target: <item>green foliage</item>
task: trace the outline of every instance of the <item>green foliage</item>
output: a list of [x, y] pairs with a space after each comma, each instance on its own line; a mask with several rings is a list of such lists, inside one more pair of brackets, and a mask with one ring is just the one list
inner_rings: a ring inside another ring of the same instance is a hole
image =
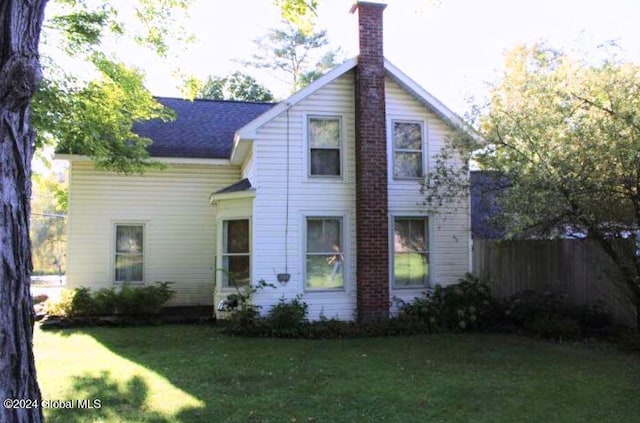
[[[42, 130], [43, 134], [58, 141], [57, 151], [73, 154], [80, 154], [92, 157], [99, 168], [125, 173], [135, 173], [150, 167], [162, 167], [150, 159], [146, 148], [151, 141], [136, 134], [131, 130], [134, 122], [152, 119], [168, 120], [174, 116], [172, 112], [156, 102], [152, 95], [143, 86], [144, 75], [140, 72], [101, 54], [93, 54], [91, 61], [102, 77], [80, 87], [67, 86], [53, 82], [45, 82], [33, 99], [34, 117], [33, 125]], [[50, 113], [51, 98], [56, 98], [56, 113]]]
[[130, 316], [151, 316], [159, 313], [163, 305], [173, 296], [174, 292], [169, 288], [170, 282], [156, 282], [155, 285], [143, 287], [132, 287], [128, 284], [123, 285], [117, 297], [117, 309], [119, 314]]
[[301, 331], [306, 320], [308, 310], [308, 306], [302, 299], [302, 295], [299, 294], [289, 302], [282, 296], [278, 303], [271, 308], [268, 313], [266, 323], [270, 328], [273, 336], [283, 337], [290, 336], [297, 336]]
[[432, 293], [427, 293], [424, 297], [416, 298], [410, 304], [399, 300], [400, 308], [400, 319], [425, 325], [431, 331], [465, 331], [487, 327], [495, 317], [496, 304], [490, 293], [490, 289], [487, 283], [482, 281], [469, 273], [457, 284], [443, 287], [437, 284]]
[[253, 77], [237, 71], [226, 77], [217, 77], [209, 76], [199, 90], [197, 97], [202, 99], [225, 100], [256, 101], [264, 101], [266, 102], [275, 100], [272, 93], [265, 87], [257, 82]]
[[231, 285], [236, 287], [236, 293], [228, 296], [226, 301], [237, 301], [237, 307], [230, 312], [227, 329], [229, 333], [238, 334], [256, 334], [261, 331], [260, 306], [253, 303], [253, 297], [255, 293], [266, 288], [275, 288], [274, 284], [269, 284], [264, 280], [260, 280], [255, 286], [251, 285], [244, 287], [238, 287], [235, 283], [234, 274], [225, 270], [227, 269], [218, 269], [227, 275]]
[[125, 284], [118, 291], [114, 288], [103, 288], [91, 294], [90, 288], [81, 287], [70, 290], [62, 290], [61, 299], [57, 302], [48, 301], [47, 313], [54, 316], [75, 317], [103, 316], [116, 314], [137, 317], [148, 317], [158, 314], [163, 306], [175, 294], [169, 287], [172, 282], [157, 282], [153, 285], [140, 287], [132, 287]]
[[37, 133], [37, 146], [56, 145], [59, 152], [86, 155], [94, 159], [98, 167], [123, 173], [139, 173], [151, 167], [160, 167], [159, 163], [150, 159], [146, 150], [150, 140], [139, 137], [131, 130], [134, 122], [155, 119], [170, 119], [173, 115], [156, 101], [144, 86], [144, 75], [140, 70], [132, 68], [119, 61], [115, 53], [108, 53], [108, 45], [122, 41], [131, 40], [161, 56], [168, 56], [169, 38], [182, 44], [190, 38], [176, 22], [177, 15], [184, 13], [192, 0], [138, 0], [131, 2], [120, 2], [115, 6], [100, 0], [77, 1], [73, 0], [54, 0], [47, 7], [47, 18], [43, 25], [40, 49], [42, 56], [43, 81], [32, 101], [32, 123]]
[[92, 294], [93, 306], [93, 314], [99, 316], [106, 316], [115, 314], [118, 307], [120, 298], [118, 294], [114, 288], [102, 288]]
[[290, 22], [299, 30], [303, 33], [309, 35], [312, 31], [315, 17], [318, 4], [318, 0], [272, 0], [281, 10], [281, 14], [283, 19]]
[[512, 323], [543, 338], [565, 340], [574, 340], [582, 337], [596, 334], [611, 327], [611, 321], [601, 304], [597, 304], [581, 307], [572, 306], [567, 303], [565, 294], [555, 292], [548, 290], [525, 290], [511, 297], [503, 306], [505, 318]]
[[306, 33], [290, 24], [286, 24], [283, 28], [270, 29], [266, 36], [255, 41], [257, 52], [250, 61], [244, 63], [246, 65], [260, 69], [270, 69], [281, 75], [283, 81], [290, 83], [292, 93], [296, 91], [320, 77], [325, 71], [338, 63], [339, 51], [322, 52], [328, 41], [325, 30], [312, 33]]
[[47, 300], [47, 313], [50, 315], [72, 317], [81, 317], [93, 315], [93, 304], [90, 289], [85, 287], [80, 287], [72, 290], [63, 290], [58, 301]]
[[[603, 47], [596, 55], [572, 56], [543, 44], [531, 46], [518, 46], [507, 54], [504, 76], [492, 87], [488, 107], [478, 109], [474, 119], [479, 126], [485, 141], [466, 136], [451, 137], [449, 148], [443, 154], [453, 151], [465, 158], [473, 157], [482, 168], [499, 172], [509, 184], [498, 196], [503, 222], [513, 236], [553, 237], [562, 236], [568, 232], [580, 232], [595, 240], [620, 270], [625, 286], [631, 293], [636, 306], [640, 307], [640, 261], [635, 243], [629, 242], [626, 248], [617, 248], [618, 238], [634, 238], [640, 223], [640, 171], [640, 65], [616, 59], [614, 46]], [[440, 200], [460, 196], [465, 184], [457, 183], [466, 172], [455, 162], [437, 159], [425, 186], [427, 203], [437, 205]], [[448, 187], [460, 188], [447, 191]]]

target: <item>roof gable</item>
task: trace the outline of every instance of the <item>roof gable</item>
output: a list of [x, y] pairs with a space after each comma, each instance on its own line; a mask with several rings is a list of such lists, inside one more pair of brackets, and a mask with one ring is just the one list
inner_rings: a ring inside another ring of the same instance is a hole
[[357, 63], [356, 57], [347, 60], [307, 86], [298, 91], [288, 98], [284, 100], [271, 109], [247, 124], [238, 130], [234, 142], [234, 149], [239, 139], [252, 139], [255, 135], [255, 131], [260, 127], [273, 119], [290, 107], [298, 103], [346, 73], [355, 67]]
[[[276, 117], [290, 107], [298, 103], [351, 70], [357, 66], [357, 57], [345, 61], [342, 65], [338, 66], [308, 86], [297, 92], [287, 99], [281, 102], [244, 126], [237, 131], [234, 141], [234, 151], [241, 139], [254, 139], [256, 130], [263, 125]], [[441, 117], [451, 125], [462, 127], [467, 127], [459, 116], [401, 71], [394, 65], [385, 58], [384, 65], [386, 73], [405, 90], [420, 101], [424, 105]]]

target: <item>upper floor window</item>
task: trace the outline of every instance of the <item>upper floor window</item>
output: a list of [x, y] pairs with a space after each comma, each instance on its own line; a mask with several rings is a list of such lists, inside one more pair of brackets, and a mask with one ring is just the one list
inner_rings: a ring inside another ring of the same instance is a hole
[[140, 224], [115, 224], [115, 283], [142, 283], [144, 279], [144, 225]]
[[393, 149], [394, 153], [393, 162], [394, 171], [393, 169], [394, 178], [399, 179], [414, 179], [423, 177], [424, 173], [423, 168], [423, 137], [422, 124], [418, 122], [398, 121], [393, 121]]
[[309, 176], [341, 176], [341, 151], [342, 147], [341, 136], [341, 121], [339, 117], [323, 117], [313, 116], [308, 118], [308, 124], [309, 170]]

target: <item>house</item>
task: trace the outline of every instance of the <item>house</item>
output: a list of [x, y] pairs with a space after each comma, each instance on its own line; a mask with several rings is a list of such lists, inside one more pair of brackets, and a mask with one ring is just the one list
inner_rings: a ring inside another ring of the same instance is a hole
[[428, 170], [435, 155], [440, 151], [452, 126], [460, 123], [457, 116], [382, 56], [382, 16], [385, 4], [358, 2], [351, 10], [359, 13], [360, 53], [279, 104], [158, 99], [178, 114], [174, 123], [148, 122], [135, 127], [139, 133], [152, 139], [150, 154], [167, 165], [165, 170], [127, 176], [96, 170], [88, 158], [77, 155], [60, 155], [70, 161], [70, 183], [67, 282], [70, 287], [85, 286], [97, 289], [123, 283], [148, 284], [158, 281], [172, 281], [176, 295], [170, 306], [213, 306], [235, 291], [235, 287], [264, 280], [278, 287], [259, 291], [253, 299], [266, 310], [279, 299], [303, 294], [311, 319], [326, 318], [373, 320], [387, 317], [393, 310], [393, 297], [411, 301], [430, 285], [455, 283], [470, 268], [470, 239], [468, 206], [426, 214], [420, 189], [422, 177]]

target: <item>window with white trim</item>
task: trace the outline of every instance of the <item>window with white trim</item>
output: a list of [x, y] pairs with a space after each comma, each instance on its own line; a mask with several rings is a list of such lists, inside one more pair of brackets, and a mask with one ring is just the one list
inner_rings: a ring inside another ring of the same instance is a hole
[[223, 220], [222, 231], [222, 267], [225, 271], [222, 278], [223, 282], [223, 287], [239, 287], [248, 286], [250, 282], [250, 223], [248, 219]]
[[427, 284], [429, 276], [429, 256], [428, 233], [428, 218], [420, 217], [395, 217], [393, 225], [393, 286], [396, 288], [423, 286]]
[[305, 287], [310, 290], [323, 289], [340, 289], [344, 287], [344, 266], [345, 258], [343, 240], [343, 222], [341, 217], [307, 217], [306, 222], [306, 252], [305, 256], [306, 266], [306, 276]]
[[393, 150], [394, 154], [393, 161], [393, 174], [395, 179], [414, 179], [423, 177], [424, 173], [423, 166], [423, 136], [422, 123], [418, 122], [404, 121], [392, 121]]
[[318, 176], [325, 177], [340, 177], [342, 174], [342, 160], [341, 121], [340, 117], [331, 117], [309, 116], [307, 123], [307, 132], [309, 153], [308, 168], [308, 172], [309, 176], [314, 177]]
[[115, 224], [115, 240], [114, 279], [116, 283], [142, 283], [144, 280], [144, 224]]

